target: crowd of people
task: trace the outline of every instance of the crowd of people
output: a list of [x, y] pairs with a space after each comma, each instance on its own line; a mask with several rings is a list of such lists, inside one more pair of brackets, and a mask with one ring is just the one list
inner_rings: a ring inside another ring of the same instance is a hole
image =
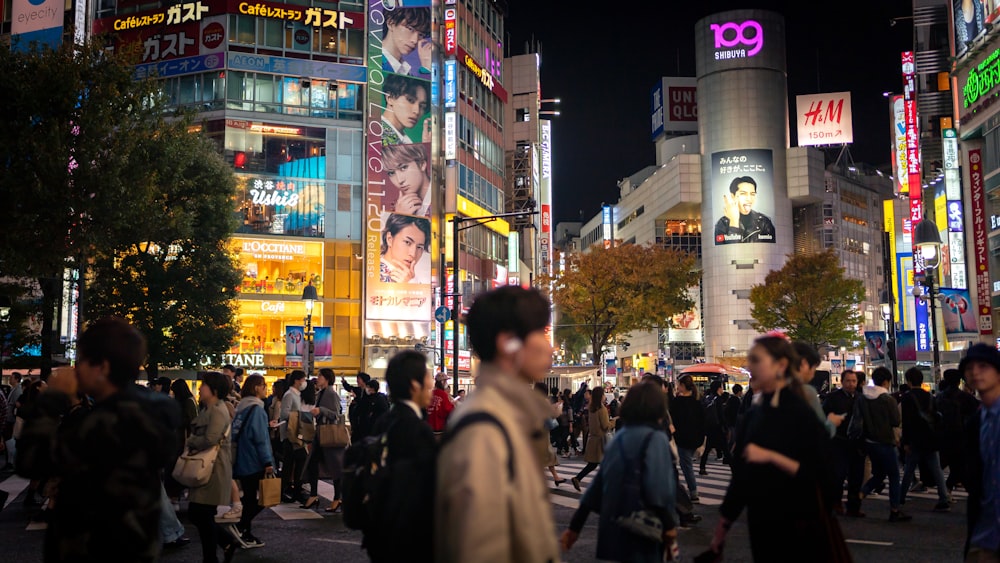
[[[951, 511], [953, 489], [961, 486], [969, 493], [966, 561], [997, 561], [1000, 554], [1000, 451], [997, 446], [1000, 405], [1000, 352], [986, 344], [972, 345], [957, 370], [946, 370], [935, 394], [925, 390], [923, 372], [911, 368], [895, 393], [890, 370], [876, 367], [869, 385], [863, 372], [843, 371], [839, 388], [820, 396], [810, 384], [820, 359], [812, 347], [775, 333], [756, 338], [746, 357], [752, 380], [748, 389], [713, 382], [704, 393], [688, 375], [671, 382], [649, 373], [620, 395], [584, 385], [576, 392], [545, 387], [553, 356], [547, 335], [551, 306], [539, 291], [507, 286], [479, 295], [467, 313], [468, 338], [478, 363], [475, 391], [460, 398], [449, 395], [443, 375], [434, 376], [423, 353], [408, 349], [390, 359], [382, 382], [362, 372], [340, 386], [353, 399], [344, 408], [333, 370], [320, 369], [316, 377], [297, 369], [269, 387], [261, 375], [244, 375], [234, 366], [199, 374], [196, 396], [184, 380], [154, 379], [148, 387], [135, 384], [145, 357], [145, 338], [123, 319], [96, 320], [80, 335], [76, 368], [58, 368], [45, 380], [20, 381], [8, 396], [0, 431], [16, 435], [15, 471], [32, 481], [24, 503], [45, 502], [45, 561], [104, 560], [156, 561], [164, 549], [179, 549], [191, 542], [177, 510], [186, 497], [188, 522], [197, 530], [204, 562], [231, 561], [240, 550], [265, 546], [252, 523], [265, 507], [280, 502], [342, 515], [345, 526], [361, 531], [363, 547], [372, 561], [556, 561], [579, 540], [590, 512], [599, 513], [595, 556], [601, 560], [638, 562], [671, 560], [679, 555], [677, 531], [698, 521], [690, 506], [700, 501], [697, 481], [713, 453], [732, 474], [709, 545], [684, 548], [701, 552], [696, 561], [721, 561], [729, 531], [745, 510], [753, 559], [759, 561], [851, 561], [838, 520], [865, 517], [865, 497], [887, 493], [890, 523], [912, 520], [903, 510], [909, 491], [932, 486], [939, 496], [933, 512]], [[581, 454], [586, 465], [569, 481], [584, 494], [568, 526], [557, 533], [545, 472], [560, 486], [559, 457]], [[177, 458], [215, 450], [210, 472], [196, 484], [182, 485]], [[271, 478], [280, 483], [280, 499], [264, 498]], [[333, 495], [319, 495], [320, 480], [329, 480]], [[343, 439], [331, 439], [330, 426], [344, 427]]]

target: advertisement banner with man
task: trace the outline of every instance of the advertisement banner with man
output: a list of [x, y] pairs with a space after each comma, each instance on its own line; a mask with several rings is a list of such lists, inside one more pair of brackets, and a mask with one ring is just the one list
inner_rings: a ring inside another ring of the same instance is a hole
[[430, 144], [431, 140], [430, 85], [433, 45], [430, 39], [431, 23], [430, 3], [409, 1], [405, 8], [395, 3], [372, 3], [369, 8], [368, 79], [369, 118], [367, 124], [367, 151], [368, 183], [366, 197], [365, 256], [365, 317], [370, 320], [418, 321], [430, 323], [432, 311], [431, 286], [431, 197]]
[[713, 200], [712, 205], [716, 219], [714, 238], [716, 245], [743, 243], [775, 243], [775, 228], [771, 218], [774, 212], [773, 152], [769, 149], [744, 149], [717, 152], [712, 154], [712, 186]]

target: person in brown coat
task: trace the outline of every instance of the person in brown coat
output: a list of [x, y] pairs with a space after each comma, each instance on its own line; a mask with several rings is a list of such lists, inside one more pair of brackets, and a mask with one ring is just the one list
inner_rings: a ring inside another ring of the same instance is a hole
[[604, 391], [602, 387], [597, 387], [591, 391], [591, 398], [588, 410], [588, 423], [589, 434], [584, 453], [585, 466], [571, 481], [577, 491], [581, 491], [581, 480], [588, 474], [598, 467], [604, 456], [605, 438], [613, 427], [606, 407], [604, 403]]

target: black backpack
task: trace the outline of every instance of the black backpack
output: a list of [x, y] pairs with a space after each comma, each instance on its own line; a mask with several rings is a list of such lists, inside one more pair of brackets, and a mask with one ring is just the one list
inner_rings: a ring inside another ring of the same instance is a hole
[[706, 396], [702, 403], [705, 413], [705, 428], [712, 428], [721, 426], [721, 422], [716, 402], [719, 398], [719, 396]]
[[857, 392], [855, 400], [847, 422], [847, 438], [852, 441], [860, 441], [866, 437], [864, 425], [864, 411], [867, 406], [865, 403], [866, 399], [861, 392]]
[[[348, 447], [344, 455], [344, 469], [342, 477], [342, 483], [344, 490], [342, 505], [345, 526], [354, 530], [369, 531], [377, 531], [379, 523], [384, 521], [383, 508], [399, 505], [392, 498], [393, 467], [387, 464], [388, 452], [388, 435], [395, 421], [382, 433], [369, 437]], [[476, 412], [461, 418], [456, 425], [446, 430], [439, 447], [439, 451], [463, 429], [473, 424], [485, 422], [495, 424], [503, 433], [509, 452], [508, 468], [511, 481], [514, 476], [514, 463], [512, 446], [507, 432], [496, 417], [486, 412]], [[406, 479], [405, 470], [400, 478]]]

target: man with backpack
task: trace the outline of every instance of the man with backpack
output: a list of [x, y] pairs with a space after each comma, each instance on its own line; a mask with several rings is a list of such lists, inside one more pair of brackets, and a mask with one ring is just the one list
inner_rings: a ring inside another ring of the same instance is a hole
[[911, 388], [902, 398], [901, 404], [902, 436], [901, 441], [905, 457], [905, 466], [902, 479], [900, 503], [904, 503], [917, 466], [922, 460], [926, 464], [921, 466], [929, 470], [937, 487], [939, 501], [933, 510], [937, 512], [950, 512], [949, 495], [941, 467], [938, 451], [941, 438], [940, 433], [943, 428], [941, 417], [935, 406], [934, 397], [920, 387], [923, 381], [923, 373], [918, 367], [912, 367], [905, 372], [904, 376]]
[[534, 563], [559, 562], [560, 556], [548, 488], [541, 471], [549, 455], [546, 424], [553, 414], [550, 403], [531, 387], [534, 382], [543, 381], [551, 366], [552, 351], [546, 331], [550, 318], [550, 303], [539, 291], [515, 286], [506, 286], [477, 295], [467, 315], [467, 330], [473, 351], [480, 359], [475, 390], [449, 420], [438, 458], [434, 519], [435, 561], [445, 563], [525, 561]]
[[[386, 380], [392, 400], [392, 408], [376, 421], [373, 431], [384, 454], [375, 462], [382, 467], [364, 480], [354, 482], [365, 488], [368, 498], [367, 506], [359, 507], [367, 512], [367, 521], [363, 528], [363, 545], [373, 563], [405, 561], [417, 563], [433, 562], [433, 518], [430, 509], [434, 501], [434, 474], [436, 441], [430, 426], [422, 419], [424, 410], [430, 406], [435, 385], [424, 354], [413, 350], [404, 350], [390, 359], [386, 371]], [[349, 492], [345, 512], [350, 513], [360, 508], [354, 503], [359, 497]]]
[[730, 457], [726, 437], [728, 429], [725, 422], [725, 407], [730, 397], [728, 393], [724, 392], [722, 381], [716, 380], [711, 383], [708, 392], [702, 403], [705, 413], [705, 425], [706, 443], [700, 461], [700, 475], [708, 475], [706, 464], [711, 450], [716, 449], [724, 464], [730, 465]]

